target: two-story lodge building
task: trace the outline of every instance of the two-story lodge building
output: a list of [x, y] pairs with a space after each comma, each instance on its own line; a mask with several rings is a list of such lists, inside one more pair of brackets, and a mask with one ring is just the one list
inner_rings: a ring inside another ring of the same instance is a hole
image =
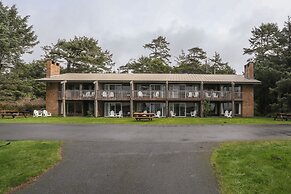
[[254, 67], [253, 63], [248, 63], [245, 67], [245, 71], [244, 75], [193, 74], [130, 74], [108, 73], [72, 73], [60, 74], [60, 64], [48, 60], [47, 67], [47, 77], [38, 80], [46, 82], [46, 109], [54, 115], [73, 116], [81, 116], [92, 115], [96, 117], [105, 117], [110, 116], [112, 112], [117, 113], [121, 111], [123, 116], [133, 116], [133, 112], [141, 112], [145, 111], [153, 113], [160, 111], [160, 117], [168, 117], [172, 112], [177, 117], [186, 117], [190, 116], [191, 112], [195, 111], [197, 115], [203, 117], [203, 111], [206, 102], [208, 109], [208, 115], [213, 116], [222, 116], [226, 110], [233, 112], [233, 116], [250, 117], [254, 117], [254, 97], [253, 86], [261, 82], [254, 79]]

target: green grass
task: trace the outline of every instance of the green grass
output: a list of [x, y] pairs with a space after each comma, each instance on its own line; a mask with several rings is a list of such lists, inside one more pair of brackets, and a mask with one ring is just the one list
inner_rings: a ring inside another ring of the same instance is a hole
[[61, 143], [54, 141], [11, 141], [9, 145], [4, 145], [8, 143], [7, 141], [0, 141], [0, 192], [1, 194], [6, 192], [10, 189], [32, 180], [32, 178], [37, 176], [44, 172], [58, 162], [61, 158]]
[[98, 117], [100, 118], [88, 117], [65, 117], [67, 118], [59, 117], [40, 117], [36, 118], [31, 117], [27, 118], [14, 118], [16, 119], [8, 118], [0, 119], [0, 123], [38, 123], [71, 124], [158, 124], [181, 125], [186, 124], [184, 125], [201, 124], [291, 124], [291, 120], [285, 121], [275, 121], [271, 118], [228, 118], [220, 117], [198, 118], [156, 118], [152, 121], [136, 121], [132, 118], [106, 118]]
[[217, 149], [213, 152], [211, 160], [217, 176], [222, 194], [252, 194], [256, 193], [269, 194], [284, 194], [291, 193], [291, 140], [286, 141], [269, 141], [243, 142], [224, 143]]

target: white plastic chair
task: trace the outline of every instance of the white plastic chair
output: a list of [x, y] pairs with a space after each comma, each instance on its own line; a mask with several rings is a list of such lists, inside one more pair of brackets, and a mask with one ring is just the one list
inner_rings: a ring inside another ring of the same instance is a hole
[[51, 113], [46, 110], [43, 110], [42, 112], [44, 117], [48, 117], [52, 116]]
[[140, 91], [138, 91], [138, 97], [143, 97], [143, 93]]
[[102, 97], [107, 98], [107, 92], [105, 91], [102, 92]]
[[214, 91], [213, 96], [214, 98], [218, 98], [217, 92], [216, 94]]
[[121, 110], [120, 110], [118, 114], [117, 113], [116, 117], [121, 118], [123, 117], [123, 114]]
[[224, 115], [226, 117], [228, 117], [229, 113], [228, 110], [225, 110]]
[[199, 97], [199, 92], [197, 91], [194, 92], [194, 96], [195, 98]]
[[192, 98], [193, 97], [193, 93], [191, 92], [189, 92], [188, 95], [189, 98]]
[[206, 99], [207, 98], [211, 98], [211, 97], [207, 91], [205, 94]]
[[111, 109], [109, 117], [115, 117], [115, 112], [112, 110]]
[[157, 98], [159, 97], [159, 91], [157, 91], [154, 93], [154, 97]]
[[190, 112], [191, 117], [196, 117], [197, 112], [196, 111], [195, 109], [194, 111]]
[[171, 109], [170, 113], [170, 117], [175, 117], [176, 115]]
[[155, 117], [160, 118], [161, 112], [162, 111], [157, 111], [157, 114], [156, 112]]
[[33, 117], [42, 117], [42, 111], [40, 110], [34, 110], [33, 113]]
[[109, 95], [110, 98], [114, 98], [114, 93], [112, 92], [110, 92]]
[[230, 111], [227, 117], [228, 118], [232, 118], [232, 111]]

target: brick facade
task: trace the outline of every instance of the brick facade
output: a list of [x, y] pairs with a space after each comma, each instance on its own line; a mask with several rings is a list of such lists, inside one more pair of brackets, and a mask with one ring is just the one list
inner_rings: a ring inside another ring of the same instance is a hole
[[47, 78], [51, 77], [55, 75], [60, 75], [60, 67], [59, 63], [55, 63], [54, 61], [49, 60], [47, 63], [47, 69], [46, 76]]
[[246, 64], [244, 67], [244, 74], [245, 78], [250, 79], [254, 79], [254, 64], [250, 62], [251, 63]]
[[243, 95], [242, 104], [242, 117], [253, 117], [254, 115], [254, 96], [253, 85], [243, 85], [242, 88]]
[[46, 92], [46, 110], [50, 112], [54, 116], [58, 115], [59, 114], [58, 97], [58, 83], [47, 83]]
[[[89, 80], [93, 84], [97, 80], [106, 81], [111, 80], [110, 77], [117, 82], [122, 82], [125, 77], [134, 76], [127, 79], [128, 83], [132, 84], [131, 89], [131, 93], [132, 97], [127, 101], [131, 103], [130, 111], [132, 115], [134, 111], [134, 89], [133, 80], [149, 82], [148, 78], [151, 74], [146, 75], [136, 74], [137, 75], [129, 74], [128, 75], [122, 74], [88, 74], [88, 79], [82, 74], [67, 74], [63, 79], [60, 73], [60, 65], [52, 61], [47, 61], [47, 78], [43, 78], [43, 80], [47, 81], [46, 96], [46, 109], [54, 115], [59, 115], [61, 112], [59, 104], [59, 86], [61, 82], [74, 82], [75, 80], [81, 83], [88, 83]], [[196, 83], [200, 83], [201, 87], [200, 89], [201, 95], [199, 101], [210, 98], [204, 97], [203, 82], [201, 79], [211, 80], [219, 80], [223, 84], [227, 84], [236, 82], [241, 86], [242, 98], [236, 99], [233, 96], [232, 102], [242, 102], [241, 117], [254, 117], [254, 92], [253, 85], [260, 82], [254, 79], [254, 63], [248, 63], [245, 67], [244, 79], [243, 76], [237, 76], [232, 78], [233, 75], [209, 75], [207, 79], [204, 74], [202, 78], [195, 78], [200, 75], [191, 76], [182, 74], [181, 75], [169, 74], [167, 78], [163, 81], [168, 93], [168, 80], [175, 80], [181, 83], [186, 83], [191, 82]], [[98, 116], [104, 115], [104, 104], [103, 97], [98, 96], [98, 90], [102, 91], [105, 89], [101, 85], [97, 85], [98, 87], [88, 93], [93, 93], [94, 92], [96, 96], [91, 96], [90, 101], [98, 100], [96, 107], [98, 111]], [[89, 91], [82, 91], [82, 84], [77, 91], [79, 101], [84, 100], [89, 101], [88, 97], [83, 95]], [[223, 99], [228, 95], [218, 97], [216, 94], [216, 102], [228, 102], [232, 99]], [[159, 102], [163, 101], [168, 105], [168, 98], [174, 98], [172, 97], [163, 96], [160, 100], [154, 99], [150, 100]], [[189, 102], [189, 98], [185, 97], [177, 98], [177, 101], [180, 101], [184, 103]], [[65, 96], [64, 100], [77, 100], [75, 99], [70, 99], [70, 96]], [[224, 78], [222, 80], [221, 76], [229, 77], [231, 80]], [[168, 115], [169, 107], [166, 107], [166, 115]], [[160, 83], [161, 79], [157, 81], [152, 83]], [[118, 98], [117, 100], [110, 99], [110, 101], [114, 101], [118, 102]], [[96, 78], [92, 80], [92, 76], [96, 76]], [[70, 76], [76, 76], [71, 79]], [[125, 99], [121, 98], [119, 99], [122, 101]], [[201, 105], [201, 114], [203, 111]], [[233, 111], [235, 104], [233, 104]], [[213, 91], [207, 91], [211, 93]], [[145, 100], [145, 102], [149, 100]]]

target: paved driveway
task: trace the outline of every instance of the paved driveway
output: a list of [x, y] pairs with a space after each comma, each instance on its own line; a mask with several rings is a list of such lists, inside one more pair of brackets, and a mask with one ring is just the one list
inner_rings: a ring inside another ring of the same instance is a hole
[[249, 125], [244, 126], [236, 125], [224, 125], [160, 126], [114, 125], [71, 125], [9, 124], [0, 124], [0, 139], [16, 140], [21, 139], [56, 139], [64, 141], [64, 159], [60, 164], [41, 177], [38, 181], [30, 185], [17, 193], [113, 193], [203, 193], [218, 193], [217, 185], [209, 162], [211, 151], [220, 141], [233, 140], [274, 139], [291, 138], [291, 125]]

